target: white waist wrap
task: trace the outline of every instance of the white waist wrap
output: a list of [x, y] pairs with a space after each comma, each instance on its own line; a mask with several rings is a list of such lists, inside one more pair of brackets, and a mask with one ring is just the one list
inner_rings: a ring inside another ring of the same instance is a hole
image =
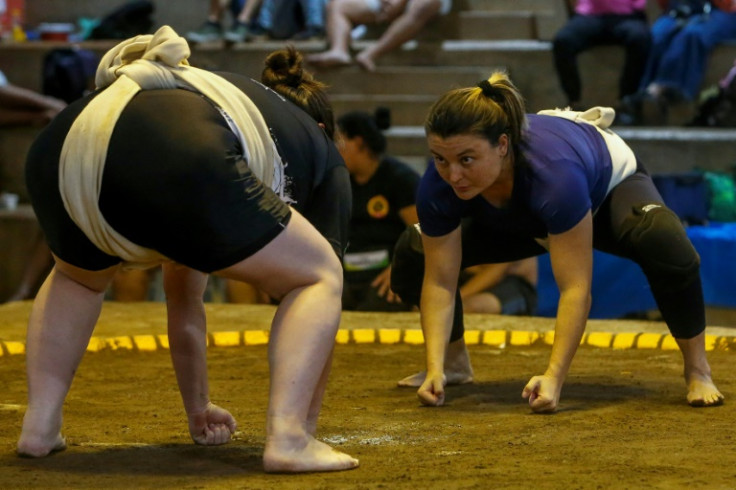
[[168, 260], [156, 251], [136, 245], [112, 229], [99, 210], [99, 199], [105, 162], [110, 138], [117, 120], [129, 101], [141, 90], [168, 89], [182, 88], [203, 94], [224, 112], [234, 122], [231, 126], [242, 144], [243, 156], [249, 167], [262, 182], [281, 196], [283, 192], [283, 166], [265, 121], [253, 102], [234, 85], [213, 73], [189, 66], [187, 59], [191, 53], [188, 44], [169, 27], [165, 25], [152, 35], [141, 35], [122, 42], [105, 54], [98, 67], [95, 81], [98, 88], [105, 88], [86, 107], [74, 122], [65, 140], [61, 154], [59, 172], [59, 186], [64, 205], [71, 218], [98, 248], [108, 254], [122, 258], [131, 266], [146, 267]]
[[615, 112], [614, 108], [596, 106], [583, 112], [557, 109], [541, 111], [537, 114], [562, 117], [578, 123], [586, 123], [594, 126], [603, 137], [611, 156], [612, 164], [612, 175], [607, 188], [607, 193], [627, 177], [633, 174], [637, 167], [635, 155], [629, 146], [617, 134], [609, 129], [615, 118]]

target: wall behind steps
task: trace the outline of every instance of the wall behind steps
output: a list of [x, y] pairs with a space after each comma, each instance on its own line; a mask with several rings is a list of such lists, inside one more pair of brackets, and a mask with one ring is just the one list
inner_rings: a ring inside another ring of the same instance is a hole
[[[79, 17], [99, 18], [119, 7], [127, 3], [126, 0], [26, 0], [26, 25], [35, 26], [43, 22], [55, 22], [76, 23]], [[209, 5], [209, 0], [151, 0], [155, 8], [153, 18], [157, 26], [167, 24], [182, 34], [187, 30], [195, 29], [205, 20]]]

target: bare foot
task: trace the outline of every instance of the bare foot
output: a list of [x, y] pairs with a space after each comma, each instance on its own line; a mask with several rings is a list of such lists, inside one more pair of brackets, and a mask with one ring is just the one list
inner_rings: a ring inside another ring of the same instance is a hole
[[329, 51], [324, 52], [307, 56], [307, 62], [315, 66], [323, 68], [331, 68], [345, 66], [352, 64], [352, 60], [349, 54]]
[[65, 438], [58, 432], [54, 438], [49, 440], [37, 435], [28, 435], [23, 431], [17, 446], [17, 454], [22, 457], [39, 458], [47, 456], [53, 453], [65, 450], [67, 446]]
[[376, 72], [376, 65], [373, 59], [363, 53], [361, 53], [355, 56], [355, 62], [364, 70], [368, 72]]
[[[463, 371], [446, 370], [445, 373], [447, 385], [456, 385], [472, 383], [473, 381], [473, 375], [472, 370], [470, 373]], [[398, 381], [397, 385], [401, 387], [420, 387], [426, 378], [426, 371], [422, 371]]]
[[688, 391], [687, 400], [690, 405], [696, 407], [704, 407], [722, 405], [724, 397], [719, 391], [713, 382], [711, 376], [711, 370], [707, 360], [704, 345], [705, 333], [704, 331], [694, 337], [689, 339], [675, 339], [682, 353], [684, 362], [684, 375]]
[[685, 375], [688, 388], [687, 400], [689, 404], [694, 407], [708, 407], [722, 405], [724, 401], [724, 397], [717, 388], [709, 375], [698, 373], [691, 373]]
[[308, 435], [306, 440], [289, 438], [268, 438], [263, 458], [265, 471], [270, 473], [277, 472], [289, 473], [339, 471], [352, 469], [359, 466], [359, 461], [345, 453], [336, 450], [324, 443]]

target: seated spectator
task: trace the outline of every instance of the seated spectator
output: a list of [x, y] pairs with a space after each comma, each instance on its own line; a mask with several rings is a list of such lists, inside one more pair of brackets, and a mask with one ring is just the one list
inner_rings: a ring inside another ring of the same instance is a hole
[[39, 127], [45, 125], [68, 105], [63, 101], [10, 83], [2, 71], [0, 71], [0, 127], [35, 126]]
[[[67, 104], [63, 101], [10, 83], [2, 71], [0, 71], [0, 127], [4, 128], [30, 126], [39, 127], [44, 126], [54, 118]], [[22, 274], [20, 283], [7, 300], [16, 301], [33, 298], [43, 278], [53, 266], [52, 255], [40, 230], [33, 238], [30, 247], [31, 252]]]
[[567, 105], [576, 110], [580, 109], [582, 86], [578, 67], [577, 56], [582, 52], [599, 45], [621, 45], [625, 50], [625, 63], [619, 80], [618, 91], [619, 99], [636, 92], [646, 64], [651, 42], [651, 38], [645, 10], [646, 0], [577, 0], [571, 17], [557, 33], [553, 42], [553, 50], [555, 66], [560, 83], [567, 99]]
[[230, 7], [234, 20], [229, 30], [223, 32], [222, 19], [225, 12], [225, 4], [219, 0], [210, 0], [209, 14], [204, 24], [196, 31], [188, 32], [185, 37], [189, 42], [194, 43], [216, 42], [222, 40], [231, 43], [240, 43], [252, 40], [254, 30], [259, 30], [254, 18], [261, 5], [261, 0], [245, 0], [245, 2], [231, 0]]
[[626, 109], [637, 121], [642, 119], [642, 104], [647, 101], [654, 102], [659, 112], [660, 121], [666, 123], [669, 109], [672, 105], [696, 100], [700, 90], [710, 54], [715, 46], [725, 41], [736, 39], [736, 3], [729, 0], [713, 0], [712, 2], [703, 0], [659, 0], [665, 11], [652, 25], [652, 47], [644, 74], [640, 83], [638, 92], [629, 98]]
[[474, 313], [520, 315], [535, 315], [537, 303], [537, 287], [538, 270], [536, 258], [528, 258], [514, 262], [478, 265], [464, 269], [461, 275], [460, 295], [463, 303], [463, 312], [468, 313]]
[[325, 37], [325, 13], [327, 0], [263, 0], [263, 4], [258, 17], [258, 25], [261, 26], [267, 36], [273, 39], [289, 39], [301, 41], [320, 39]]
[[700, 98], [701, 100], [694, 117], [687, 125], [692, 126], [715, 127], [736, 127], [736, 59], [733, 64], [725, 75], [716, 85], [705, 90]]
[[339, 149], [349, 170], [353, 201], [349, 232], [348, 246], [344, 259], [343, 309], [365, 311], [408, 311], [411, 305], [401, 303], [390, 289], [391, 261], [394, 247], [398, 238], [407, 226], [418, 222], [415, 203], [419, 174], [406, 164], [393, 157], [386, 155], [386, 139], [382, 131], [390, 126], [390, 111], [381, 107], [372, 114], [360, 111], [350, 112], [338, 118], [337, 125], [340, 142]]
[[313, 65], [325, 68], [349, 65], [353, 60], [350, 54], [351, 31], [356, 25], [389, 23], [387, 29], [377, 41], [356, 55], [355, 62], [362, 68], [370, 72], [375, 71], [377, 58], [399, 47], [404, 43], [414, 38], [431, 19], [449, 12], [451, 8], [451, 0], [392, 0], [388, 1], [370, 0], [331, 0], [327, 7], [327, 26], [328, 50], [307, 57], [307, 61]]

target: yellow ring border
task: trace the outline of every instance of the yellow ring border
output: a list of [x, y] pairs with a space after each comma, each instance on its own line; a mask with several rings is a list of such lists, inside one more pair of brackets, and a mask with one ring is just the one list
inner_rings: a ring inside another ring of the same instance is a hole
[[[580, 345], [598, 348], [619, 349], [640, 349], [677, 350], [678, 346], [671, 334], [638, 332], [590, 332], [583, 335]], [[554, 338], [554, 332], [491, 330], [466, 330], [465, 339], [467, 345], [485, 345], [500, 349], [511, 347], [528, 347], [536, 345], [552, 345]], [[379, 344], [388, 345], [401, 344], [418, 345], [424, 343], [422, 331], [418, 329], [339, 329], [336, 335], [336, 344]], [[169, 349], [167, 334], [145, 334], [107, 337], [92, 337], [87, 347], [87, 352], [114, 351], [120, 350], [127, 351], [150, 352]], [[266, 345], [269, 340], [269, 330], [246, 330], [244, 331], [222, 331], [208, 333], [207, 342], [209, 347], [232, 347]], [[736, 351], [736, 336], [721, 336], [705, 334], [705, 351]], [[20, 341], [0, 341], [0, 357], [25, 354], [25, 343]]]

